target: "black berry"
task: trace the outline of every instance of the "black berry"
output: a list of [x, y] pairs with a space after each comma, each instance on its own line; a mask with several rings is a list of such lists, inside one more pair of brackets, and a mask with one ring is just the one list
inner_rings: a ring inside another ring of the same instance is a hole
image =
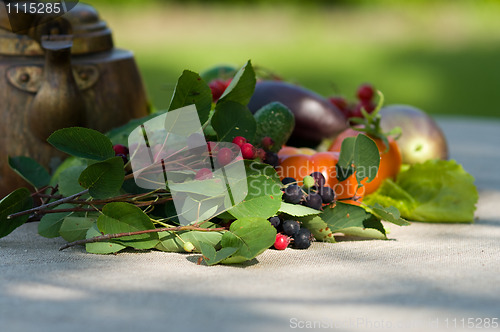
[[306, 249], [310, 247], [312, 238], [311, 232], [307, 229], [305, 228], [301, 228], [293, 237], [293, 248], [298, 249]]
[[269, 221], [272, 225], [273, 226], [277, 229], [278, 229], [281, 223], [281, 221], [279, 217], [277, 216], [273, 216], [275, 217], [271, 217], [268, 219]]
[[306, 198], [303, 204], [314, 209], [321, 210], [322, 206], [322, 201], [321, 197], [318, 193], [312, 192], [306, 197]]
[[296, 234], [300, 229], [300, 225], [298, 221], [294, 220], [285, 220], [283, 223], [283, 232], [287, 235], [292, 236]]
[[288, 203], [297, 204], [302, 200], [303, 194], [302, 190], [299, 186], [295, 184], [290, 184], [292, 185], [289, 185], [285, 188], [283, 196], [283, 200]]
[[318, 190], [318, 194], [319, 194], [324, 204], [328, 204], [334, 201], [335, 197], [335, 194], [332, 188], [330, 187], [320, 187]]
[[279, 165], [279, 161], [278, 156], [276, 153], [268, 151], [265, 154], [264, 162], [274, 167], [280, 166]]
[[314, 179], [317, 186], [320, 187], [324, 186], [326, 181], [324, 175], [320, 172], [314, 172], [309, 175]]

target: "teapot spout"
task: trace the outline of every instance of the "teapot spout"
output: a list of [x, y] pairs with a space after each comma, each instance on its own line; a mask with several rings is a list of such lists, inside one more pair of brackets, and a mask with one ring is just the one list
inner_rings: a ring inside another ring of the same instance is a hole
[[71, 48], [73, 44], [72, 35], [50, 35], [52, 36], [42, 36], [41, 45], [45, 52], [45, 63], [42, 82], [40, 87], [29, 109], [28, 120], [31, 131], [41, 140], [46, 140], [51, 133], [56, 130], [67, 127], [82, 125], [85, 121], [86, 108], [85, 101], [78, 87], [73, 74], [71, 63]]

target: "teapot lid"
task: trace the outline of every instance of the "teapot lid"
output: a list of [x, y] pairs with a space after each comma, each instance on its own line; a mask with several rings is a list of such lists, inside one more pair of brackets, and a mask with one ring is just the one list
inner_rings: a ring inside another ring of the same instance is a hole
[[[33, 22], [40, 22], [41, 16], [26, 15], [15, 18], [23, 20], [32, 25], [27, 29], [16, 33], [12, 31], [11, 23], [7, 14], [7, 10], [0, 9], [0, 55], [8, 55], [39, 56], [45, 53], [43, 49], [39, 44], [43, 34], [73, 34], [73, 46], [70, 51], [74, 55], [80, 55], [92, 53], [108, 51], [113, 49], [113, 45], [112, 34], [106, 23], [100, 19], [97, 10], [90, 5], [79, 2], [72, 6], [73, 8], [58, 18], [48, 19], [46, 24], [37, 24]], [[0, 2], [0, 7], [2, 7], [2, 2]]]

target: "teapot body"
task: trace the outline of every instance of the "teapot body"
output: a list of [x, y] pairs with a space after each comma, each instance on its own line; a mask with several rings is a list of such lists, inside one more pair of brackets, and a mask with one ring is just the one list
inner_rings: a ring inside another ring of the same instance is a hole
[[[57, 123], [54, 129], [79, 125], [105, 132], [113, 128], [124, 124], [132, 119], [148, 115], [148, 102], [142, 79], [134, 59], [132, 52], [114, 48], [110, 51], [71, 56], [71, 67], [80, 95], [80, 100], [84, 105], [78, 105], [78, 114], [62, 119], [51, 114], [51, 109], [43, 109], [43, 121], [33, 121], [33, 114], [30, 109], [44, 82], [44, 56], [0, 56], [0, 199], [16, 188], [27, 184], [11, 170], [8, 164], [8, 156], [30, 156], [49, 169], [54, 168], [65, 156], [46, 142], [46, 136], [38, 134], [46, 129], [34, 130], [33, 126], [45, 126], [53, 121]], [[50, 82], [57, 90], [58, 81]], [[73, 107], [68, 112], [75, 112]]]

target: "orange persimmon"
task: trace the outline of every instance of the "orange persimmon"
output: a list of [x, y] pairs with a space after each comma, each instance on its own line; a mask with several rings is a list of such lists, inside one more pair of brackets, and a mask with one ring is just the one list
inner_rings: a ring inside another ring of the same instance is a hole
[[[380, 154], [380, 165], [376, 177], [370, 182], [366, 184], [366, 179], [361, 181], [364, 186], [359, 190], [364, 190], [364, 194], [367, 195], [376, 191], [383, 181], [388, 178], [395, 179], [400, 170], [402, 162], [402, 158], [400, 150], [397, 144], [393, 138], [387, 135], [387, 137], [389, 144], [389, 148], [387, 148], [384, 142], [379, 138], [375, 138], [369, 135], [367, 136], [373, 139], [377, 146]], [[348, 137], [354, 137], [360, 134], [365, 134], [351, 128], [350, 128], [339, 134], [333, 142], [329, 149], [332, 152], [340, 152], [342, 141]]]

